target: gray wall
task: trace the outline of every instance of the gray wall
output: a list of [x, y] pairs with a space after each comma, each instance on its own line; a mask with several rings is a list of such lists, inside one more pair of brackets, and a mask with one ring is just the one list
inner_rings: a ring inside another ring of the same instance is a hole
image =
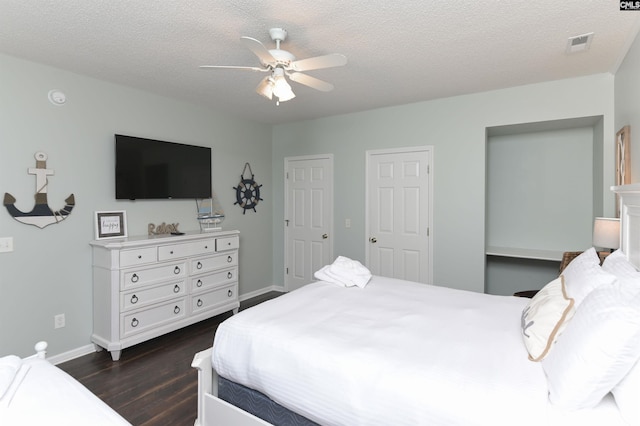
[[[594, 133], [602, 132], [601, 127], [593, 123], [597, 118], [581, 120], [567, 120], [563, 123], [538, 123], [531, 127], [544, 129], [547, 125], [562, 127], [554, 130], [523, 130], [521, 126], [510, 126], [505, 134], [489, 134], [487, 146], [487, 216], [486, 241], [487, 247], [550, 250], [558, 253], [557, 261], [515, 258], [500, 256], [487, 256], [485, 288], [485, 293], [508, 295], [518, 291], [539, 289], [558, 276], [561, 252], [583, 250], [591, 246], [594, 216], [600, 216], [602, 209], [601, 196], [594, 198], [594, 193], [601, 192], [602, 168], [594, 159], [601, 158], [602, 138], [597, 139], [599, 143], [598, 149], [594, 149]], [[584, 126], [586, 120], [590, 125]]]
[[593, 189], [593, 129], [588, 127], [496, 136], [488, 139], [487, 186], [487, 246], [565, 251], [582, 250], [591, 246], [594, 204]]
[[[271, 237], [272, 207], [271, 126], [225, 116], [200, 107], [6, 56], [0, 56], [0, 193], [9, 192], [17, 198], [17, 207], [24, 211], [32, 209], [35, 190], [35, 177], [27, 174], [27, 168], [35, 166], [34, 153], [40, 150], [48, 154], [47, 166], [56, 172], [49, 180], [48, 201], [53, 210], [61, 209], [69, 193], [75, 194], [77, 205], [66, 221], [41, 229], [15, 221], [2, 206], [0, 213], [0, 237], [14, 236], [15, 252], [0, 254], [0, 356], [9, 353], [29, 355], [36, 341], [43, 339], [49, 342], [49, 355], [56, 355], [89, 344], [92, 327], [91, 253], [89, 243], [94, 237], [93, 216], [95, 210], [127, 210], [129, 235], [146, 235], [148, 223], [178, 222], [181, 231], [197, 230], [195, 201], [116, 201], [114, 197], [114, 133], [119, 133], [213, 147], [213, 184], [226, 214], [224, 229], [239, 229], [241, 233], [240, 268], [240, 294], [249, 294], [272, 285]], [[245, 163], [249, 161], [265, 200], [257, 208], [258, 212], [244, 214], [235, 203], [235, 190]], [[63, 106], [53, 106], [47, 99], [48, 91], [55, 88], [65, 92], [69, 101]], [[66, 327], [54, 330], [54, 314], [66, 313]]]
[[[213, 147], [214, 187], [228, 216], [223, 227], [242, 231], [240, 295], [248, 295], [283, 282], [284, 157], [325, 153], [335, 154], [335, 201], [336, 237], [334, 254], [364, 260], [364, 154], [367, 149], [424, 145], [434, 145], [434, 281], [440, 285], [482, 291], [484, 287], [485, 136], [487, 127], [589, 116], [602, 116], [602, 155], [594, 161], [603, 168], [602, 194], [593, 195], [601, 203], [605, 215], [613, 213], [613, 198], [607, 189], [613, 182], [613, 133], [625, 123], [638, 128], [640, 87], [635, 80], [640, 71], [640, 50], [637, 40], [616, 78], [616, 118], [614, 126], [614, 76], [605, 74], [438, 100], [271, 127], [226, 116], [192, 105], [6, 56], [0, 55], [0, 192], [9, 192], [18, 198], [18, 207], [25, 210], [32, 207], [35, 179], [25, 171], [34, 165], [33, 154], [41, 150], [49, 155], [48, 166], [56, 171], [49, 188], [50, 205], [58, 210], [69, 193], [76, 194], [77, 207], [67, 221], [42, 230], [18, 223], [6, 213], [0, 213], [0, 237], [14, 236], [15, 252], [0, 254], [0, 356], [9, 353], [28, 355], [35, 340], [44, 339], [50, 341], [50, 354], [55, 355], [88, 344], [91, 331], [91, 256], [88, 243], [93, 237], [93, 212], [97, 210], [127, 210], [130, 235], [146, 233], [147, 222], [179, 222], [182, 230], [197, 230], [193, 203], [180, 201], [116, 202], [113, 196], [113, 134], [117, 132]], [[243, 215], [234, 203], [233, 190], [245, 161], [250, 162], [265, 199], [256, 212]], [[48, 90], [61, 88], [70, 99], [64, 107], [55, 107], [46, 100]], [[68, 326], [54, 331], [53, 315], [65, 312]], [[341, 228], [345, 218], [352, 218], [352, 229]], [[632, 164], [640, 163], [632, 147]]]
[[631, 129], [631, 144], [630, 148], [631, 162], [631, 182], [636, 183], [640, 181], [640, 34], [636, 38], [615, 76], [615, 133], [626, 125], [630, 125]]
[[[283, 160], [286, 156], [333, 153], [335, 161], [335, 223], [334, 256], [343, 255], [364, 261], [365, 256], [364, 168], [365, 150], [422, 145], [434, 145], [434, 284], [483, 292], [485, 283], [485, 194], [486, 128], [495, 126], [603, 115], [603, 135], [613, 135], [613, 74], [602, 74], [591, 76], [443, 99], [289, 124], [274, 126], [273, 135], [274, 240], [273, 247], [274, 282], [283, 282], [284, 249], [283, 234]], [[604, 171], [604, 189], [613, 183], [613, 147], [611, 138], [604, 138], [600, 160]], [[613, 213], [613, 196], [607, 191], [602, 196], [603, 212]], [[346, 230], [343, 225], [345, 217], [352, 219], [352, 227]]]

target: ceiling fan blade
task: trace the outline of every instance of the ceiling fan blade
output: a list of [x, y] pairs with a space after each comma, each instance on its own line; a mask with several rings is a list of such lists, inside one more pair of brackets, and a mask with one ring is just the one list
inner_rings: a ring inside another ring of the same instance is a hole
[[262, 64], [267, 65], [275, 66], [277, 61], [271, 54], [267, 48], [258, 40], [250, 37], [242, 36], [241, 39], [242, 43], [256, 55], [260, 60]]
[[236, 69], [253, 71], [260, 72], [265, 72], [270, 71], [266, 68], [255, 67], [241, 66], [225, 66], [207, 65], [203, 65], [199, 68], [206, 69]]
[[293, 81], [307, 86], [320, 91], [327, 92], [332, 91], [335, 87], [329, 83], [310, 76], [305, 74], [295, 72], [288, 75], [292, 81]]
[[290, 66], [292, 70], [299, 71], [306, 71], [326, 68], [333, 67], [342, 66], [347, 63], [347, 57], [341, 54], [330, 54], [327, 55], [309, 58], [296, 61], [292, 62]]

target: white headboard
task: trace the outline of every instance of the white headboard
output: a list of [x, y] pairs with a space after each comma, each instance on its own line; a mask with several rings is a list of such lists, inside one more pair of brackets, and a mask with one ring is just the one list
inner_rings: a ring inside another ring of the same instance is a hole
[[640, 268], [640, 184], [628, 184], [630, 185], [615, 186], [611, 188], [620, 198], [620, 214], [621, 224], [620, 228], [621, 236], [621, 243], [620, 247], [630, 261], [638, 268]]

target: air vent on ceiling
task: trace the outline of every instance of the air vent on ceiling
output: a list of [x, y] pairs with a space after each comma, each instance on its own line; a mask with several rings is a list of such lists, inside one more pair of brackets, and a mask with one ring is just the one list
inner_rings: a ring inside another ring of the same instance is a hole
[[592, 41], [594, 32], [589, 33], [569, 38], [566, 49], [566, 54], [571, 54], [588, 50]]

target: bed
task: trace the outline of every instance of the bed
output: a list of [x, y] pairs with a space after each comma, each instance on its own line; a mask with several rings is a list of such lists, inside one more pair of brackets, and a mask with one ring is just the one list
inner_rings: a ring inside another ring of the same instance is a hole
[[640, 390], [640, 273], [633, 265], [640, 265], [640, 185], [627, 185], [613, 189], [622, 197], [622, 247], [602, 268], [595, 250], [590, 249], [573, 261], [559, 278], [551, 282], [533, 299], [488, 295], [373, 276], [363, 289], [319, 281], [244, 311], [223, 322], [216, 332], [213, 347], [196, 355], [192, 365], [199, 370], [198, 425], [390, 425], [475, 425], [498, 424], [540, 425], [611, 425], [640, 424], [640, 409], [636, 408]]
[[77, 381], [60, 369], [45, 360], [46, 342], [39, 342], [36, 346], [37, 353], [33, 356], [21, 359], [12, 355], [0, 358], [0, 424], [8, 426], [15, 425], [58, 425], [62, 426], [89, 425], [131, 425], [128, 422]]

